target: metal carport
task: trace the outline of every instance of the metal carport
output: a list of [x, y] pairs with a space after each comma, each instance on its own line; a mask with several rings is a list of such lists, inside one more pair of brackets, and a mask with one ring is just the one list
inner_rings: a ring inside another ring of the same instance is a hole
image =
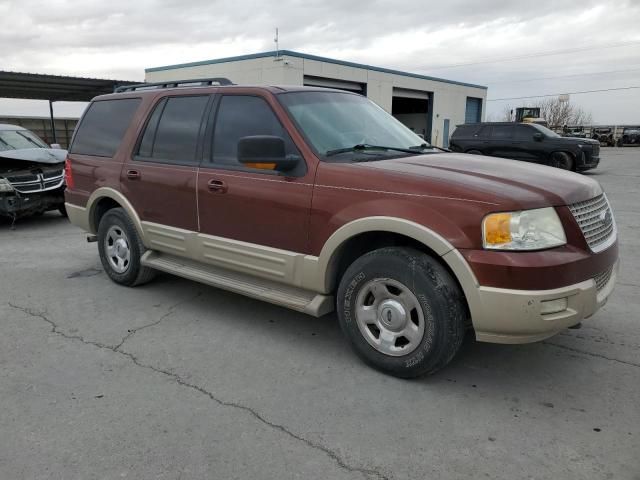
[[54, 126], [53, 101], [78, 101], [87, 102], [96, 96], [113, 92], [117, 87], [141, 83], [139, 82], [53, 75], [0, 71], [0, 98], [48, 100], [53, 140], [57, 143], [56, 133]]

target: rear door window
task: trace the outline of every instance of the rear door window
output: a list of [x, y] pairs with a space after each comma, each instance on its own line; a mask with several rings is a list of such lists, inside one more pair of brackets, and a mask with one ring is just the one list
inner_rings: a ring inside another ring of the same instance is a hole
[[136, 160], [142, 160], [191, 165], [199, 163], [197, 156], [198, 144], [202, 129], [204, 115], [210, 97], [206, 95], [190, 96], [170, 97], [162, 100], [155, 108], [149, 119], [137, 151]]
[[532, 129], [527, 126], [519, 125], [515, 127], [513, 139], [517, 141], [533, 141], [533, 134], [535, 133]]
[[479, 129], [479, 125], [458, 125], [452, 136], [458, 138], [463, 138], [472, 137]]
[[492, 131], [491, 138], [497, 140], [506, 140], [511, 139], [513, 130], [513, 125], [492, 125]]
[[141, 101], [139, 97], [122, 99], [104, 100], [91, 103], [82, 119], [75, 135], [69, 153], [105, 157], [113, 157], [118, 149], [136, 111]]

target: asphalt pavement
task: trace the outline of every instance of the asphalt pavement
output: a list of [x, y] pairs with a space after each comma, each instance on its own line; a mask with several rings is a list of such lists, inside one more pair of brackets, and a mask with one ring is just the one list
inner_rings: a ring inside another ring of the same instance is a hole
[[131, 289], [112, 284], [101, 268], [95, 243], [88, 244], [83, 233], [56, 213], [19, 221], [14, 231], [5, 220], [0, 226], [0, 479], [408, 479], [640, 479], [640, 148], [602, 149], [602, 165], [590, 175], [605, 187], [618, 223], [622, 264], [618, 284], [607, 305], [581, 327], [536, 344], [512, 346], [477, 343], [469, 338], [452, 364], [434, 376], [408, 381], [390, 377], [366, 367], [347, 347], [334, 314], [318, 319], [164, 274], [148, 285]]

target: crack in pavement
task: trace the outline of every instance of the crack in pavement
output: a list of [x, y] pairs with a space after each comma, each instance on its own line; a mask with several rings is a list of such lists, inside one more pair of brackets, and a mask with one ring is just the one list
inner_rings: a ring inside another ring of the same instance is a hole
[[640, 364], [626, 361], [615, 358], [609, 357], [601, 354], [590, 352], [567, 346], [547, 341], [540, 342], [545, 345], [550, 345], [562, 349], [595, 357], [627, 365], [636, 367], [640, 367]]
[[577, 339], [585, 341], [590, 341], [594, 343], [598, 343], [624, 347], [637, 350], [640, 349], [640, 344], [633, 344], [621, 342], [618, 342], [611, 340], [607, 337], [596, 335], [561, 332], [558, 336], [569, 338]]
[[[244, 411], [261, 423], [290, 437], [305, 444], [309, 447], [323, 453], [337, 464], [340, 468], [349, 472], [362, 474], [364, 478], [376, 478], [382, 480], [388, 480], [392, 478], [377, 470], [349, 465], [338, 453], [328, 447], [296, 434], [283, 425], [272, 422], [251, 407], [239, 403], [227, 401], [217, 398], [213, 393], [198, 385], [189, 382], [176, 373], [148, 364], [143, 363], [132, 353], [120, 349], [124, 341], [117, 346], [111, 346], [99, 342], [88, 340], [79, 335], [71, 335], [59, 329], [58, 325], [46, 315], [46, 311], [40, 312], [8, 302], [10, 307], [31, 317], [41, 319], [51, 327], [51, 332], [66, 339], [79, 341], [85, 344], [94, 346], [101, 349], [105, 349], [117, 354], [128, 358], [132, 363], [141, 368], [155, 372], [171, 378], [178, 384], [204, 395], [219, 405]], [[194, 299], [191, 298], [173, 306], [174, 310], [180, 304]], [[150, 324], [139, 328], [135, 331], [154, 325]], [[166, 318], [173, 310], [162, 316]], [[153, 324], [159, 323], [162, 318]]]
[[196, 299], [201, 296], [203, 292], [201, 291], [195, 295], [186, 299], [180, 301], [175, 304], [170, 306], [165, 314], [164, 314], [157, 320], [148, 324], [135, 328], [129, 329], [127, 335], [125, 335], [119, 343], [114, 347], [113, 351], [119, 351], [125, 342], [139, 331], [159, 324], [165, 319], [173, 314], [178, 307], [186, 303], [188, 303]]

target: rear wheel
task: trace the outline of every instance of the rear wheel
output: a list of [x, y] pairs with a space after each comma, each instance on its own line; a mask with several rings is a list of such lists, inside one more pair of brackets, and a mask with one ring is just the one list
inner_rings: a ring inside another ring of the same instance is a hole
[[464, 336], [466, 313], [466, 303], [458, 285], [446, 269], [430, 256], [410, 248], [386, 247], [363, 255], [348, 268], [341, 280], [337, 296], [337, 309], [341, 327], [356, 353], [367, 363], [375, 368], [398, 377], [407, 378], [433, 373], [450, 362], [459, 349]]
[[67, 212], [66, 207], [67, 206], [63, 205], [59, 207], [58, 210], [61, 215], [66, 218], [68, 217], [68, 213]]
[[573, 160], [570, 155], [564, 152], [554, 152], [551, 156], [550, 166], [565, 170], [573, 170]]
[[136, 286], [150, 281], [155, 275], [155, 271], [142, 265], [140, 260], [145, 249], [133, 223], [122, 208], [115, 208], [106, 212], [100, 220], [98, 231], [98, 246], [101, 262], [105, 271], [114, 282], [128, 286]]
[[474, 149], [470, 150], [464, 153], [475, 155], [483, 155], [483, 153], [481, 151]]

